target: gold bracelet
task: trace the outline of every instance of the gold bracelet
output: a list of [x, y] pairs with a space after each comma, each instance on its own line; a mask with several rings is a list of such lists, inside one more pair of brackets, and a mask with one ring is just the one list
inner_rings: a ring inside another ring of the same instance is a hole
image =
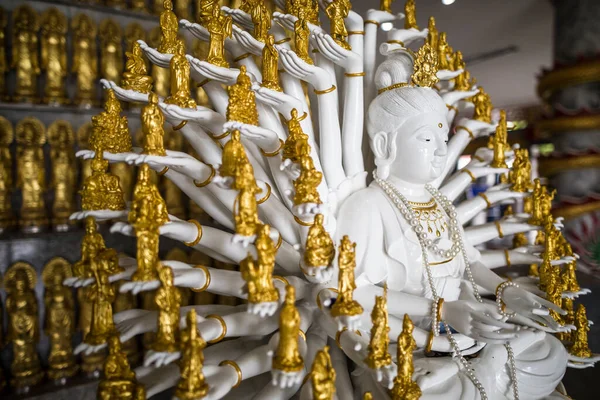
[[197, 265], [193, 268], [202, 269], [205, 274], [205, 281], [204, 285], [200, 288], [191, 288], [190, 287], [191, 291], [198, 293], [206, 291], [209, 286], [211, 282], [211, 277], [210, 272], [205, 265]]
[[222, 134], [217, 136], [212, 136], [212, 139], [218, 140], [222, 139], [226, 137], [230, 134], [230, 131], [227, 131]]
[[297, 119], [298, 122], [300, 122], [304, 120], [308, 116], [307, 112], [304, 112], [302, 116]]
[[440, 298], [442, 297], [438, 298], [436, 308], [436, 316], [438, 324], [441, 320], [442, 314], [442, 307], [444, 303], [444, 298]]
[[347, 77], [363, 77], [367, 74], [364, 72], [357, 72], [355, 73], [345, 73], [343, 74]]
[[455, 106], [446, 104], [446, 106], [448, 110], [452, 110], [458, 113], [458, 108]]
[[475, 137], [473, 133], [470, 129], [466, 127], [461, 125], [462, 126], [457, 126], [455, 129], [455, 131], [461, 130], [461, 129], [466, 131], [469, 135], [472, 140], [476, 138]]
[[348, 35], [365, 35], [365, 31], [347, 31]]
[[199, 188], [205, 187], [206, 186], [211, 183], [216, 173], [216, 172], [213, 166], [209, 164], [206, 165], [209, 166], [211, 170], [209, 177], [204, 181], [202, 182], [196, 182], [196, 180], [193, 180], [194, 185]]
[[258, 206], [259, 205], [263, 203], [268, 200], [271, 194], [271, 186], [267, 183], [265, 182], [266, 187], [267, 185], [267, 194], [262, 198], [258, 200], [256, 200]]
[[389, 40], [387, 41], [386, 42], [386, 43], [391, 44], [397, 44], [403, 47], [405, 47], [405, 46], [404, 42], [403, 42], [399, 40]]
[[260, 151], [263, 156], [268, 157], [273, 157], [279, 154], [282, 149], [284, 146], [285, 142], [281, 139], [279, 139], [279, 146], [275, 151], [271, 152], [268, 152], [264, 151], [261, 147]]
[[299, 330], [299, 336], [301, 336], [306, 343], [306, 337], [305, 333], [301, 330]]
[[181, 129], [186, 125], [188, 121], [186, 120], [183, 121], [179, 124], [171, 129], [174, 131], [177, 131]]
[[303, 221], [299, 218], [296, 216], [294, 216], [294, 220], [300, 225], [309, 227], [313, 226], [314, 222], [314, 221], [310, 223]]
[[197, 88], [200, 88], [210, 82], [212, 80], [209, 78], [207, 78], [205, 79], [199, 83], [197, 84]]
[[476, 181], [476, 177], [474, 175], [469, 169], [465, 168], [464, 168], [460, 171], [466, 173], [471, 177], [472, 182], [474, 182]]
[[367, 24], [373, 24], [378, 26], [381, 24], [377, 21], [371, 20], [365, 20], [364, 22], [365, 26]]
[[494, 221], [495, 225], [499, 235], [499, 238], [504, 238], [504, 235], [499, 221]]
[[242, 60], [251, 56], [252, 54], [248, 52], [248, 53], [243, 54], [233, 59], [235, 60], [232, 61], [237, 62], [238, 62]]
[[341, 330], [337, 331], [335, 340], [337, 345], [340, 349], [342, 349], [341, 342], [340, 344], [341, 335], [348, 330], [347, 327], [345, 327]]
[[282, 238], [281, 233], [278, 238], [278, 240], [276, 244], [275, 249], [277, 250], [281, 247], [283, 239]]
[[320, 298], [320, 293], [325, 290], [328, 290], [332, 292], [337, 294], [339, 293], [337, 289], [331, 288], [324, 288], [319, 291], [316, 297], [316, 303], [319, 309], [322, 310], [322, 306]]
[[286, 37], [286, 38], [280, 40], [273, 43], [278, 45], [280, 44], [283, 44], [292, 40], [291, 39], [290, 37]]
[[482, 162], [486, 161], [481, 157], [477, 155], [473, 155], [472, 158], [481, 162]]
[[158, 176], [162, 176], [166, 174], [168, 172], [169, 168], [170, 167], [166, 166], [159, 172], [158, 171]]
[[[224, 320], [221, 316], [215, 314], [211, 314], [206, 316], [205, 319], [216, 319], [221, 325], [222, 329], [222, 333], [217, 338], [207, 342], [207, 343], [212, 344], [220, 342], [226, 336], [227, 332], [227, 326]], [[240, 375], [241, 377], [241, 372]]]
[[429, 335], [426, 344], [425, 349], [425, 353], [429, 353], [431, 352], [434, 339], [434, 335], [433, 330], [429, 332]]
[[190, 242], [184, 242], [185, 245], [188, 246], [192, 247], [198, 244], [201, 240], [203, 231], [202, 232], [202, 227], [199, 222], [193, 219], [186, 221], [192, 223], [197, 226], [197, 235], [194, 241]]
[[508, 249], [504, 249], [504, 253], [507, 265], [508, 266], [512, 266], [511, 261]]
[[318, 90], [314, 89], [314, 93], [317, 95], [320, 95], [329, 93], [334, 91], [335, 89], [336, 91], [336, 87], [335, 85], [331, 85], [333, 86], [329, 88], [324, 90]]
[[289, 282], [285, 277], [277, 275], [274, 275], [272, 278], [272, 279], [281, 281], [286, 287], [291, 284]]
[[487, 206], [487, 208], [491, 208], [492, 207], [492, 203], [489, 200], [486, 194], [484, 193], [479, 193], [478, 196], [479, 196], [486, 202]]
[[232, 386], [232, 388], [236, 388], [241, 384], [242, 380], [242, 372], [240, 368], [236, 362], [231, 360], [225, 360], [218, 364], [221, 366], [228, 365], [234, 368], [237, 374], [238, 378], [236, 384]]

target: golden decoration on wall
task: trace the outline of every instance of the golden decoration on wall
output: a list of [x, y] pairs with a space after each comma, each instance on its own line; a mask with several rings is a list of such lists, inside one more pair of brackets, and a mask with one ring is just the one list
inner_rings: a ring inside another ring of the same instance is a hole
[[232, 24], [233, 22], [231, 17], [222, 13], [219, 4], [215, 2], [212, 7], [212, 11], [210, 17], [207, 19], [205, 27], [210, 32], [209, 51], [207, 62], [222, 67], [228, 68], [229, 64], [225, 58], [225, 52], [224, 45], [226, 37], [231, 37], [232, 33]]
[[121, 75], [123, 68], [122, 34], [121, 29], [118, 24], [111, 19], [106, 19], [101, 22], [99, 32], [101, 47], [101, 66], [100, 71], [101, 77], [114, 82], [118, 85], [120, 82]]
[[372, 325], [370, 335], [370, 342], [368, 346], [368, 355], [365, 361], [366, 365], [373, 369], [379, 369], [392, 363], [392, 359], [388, 349], [389, 345], [389, 333], [390, 329], [388, 321], [387, 300], [387, 284], [384, 285], [383, 296], [376, 296], [375, 303], [371, 313], [371, 317]]
[[257, 107], [256, 106], [255, 93], [251, 90], [252, 83], [247, 73], [246, 66], [242, 65], [235, 84], [228, 87], [229, 100], [226, 115], [228, 121], [235, 121], [246, 124], [257, 125], [259, 124]]
[[407, 0], [405, 4], [404, 11], [405, 16], [404, 25], [404, 29], [414, 29], [419, 30], [416, 19], [416, 11], [415, 0]]
[[329, 346], [326, 346], [317, 352], [314, 359], [311, 370], [310, 377], [312, 385], [313, 400], [333, 400], [336, 389], [335, 386], [336, 373], [329, 354]]
[[207, 344], [198, 330], [197, 325], [196, 309], [192, 309], [188, 313], [186, 317], [187, 328], [182, 332], [181, 345], [182, 358], [180, 364], [180, 378], [175, 389], [174, 396], [181, 400], [193, 400], [205, 397], [209, 388], [202, 371], [204, 361], [203, 350]]
[[97, 398], [103, 400], [124, 398], [134, 400], [145, 400], [146, 396], [145, 389], [143, 385], [137, 382], [135, 373], [132, 371], [125, 352], [122, 349], [121, 343], [117, 335], [112, 335], [108, 340], [108, 355], [104, 364], [104, 376], [98, 385]]
[[10, 368], [12, 376], [11, 385], [17, 388], [29, 387], [38, 384], [42, 379], [44, 374], [41, 368], [39, 356], [37, 352], [37, 344], [40, 336], [38, 303], [34, 291], [36, 284], [36, 272], [30, 264], [23, 262], [17, 262], [7, 269], [4, 279], [4, 286], [7, 292], [6, 307], [8, 316], [7, 341], [12, 344], [13, 357]]
[[[156, 64], [152, 64], [151, 69], [151, 74], [154, 84], [154, 92], [160, 96], [165, 97], [169, 95], [170, 76], [169, 69], [157, 66]], [[148, 38], [149, 40], [149, 45], [156, 48], [160, 45], [162, 35], [160, 27], [156, 27], [151, 30]]]
[[74, 136], [72, 128], [69, 122], [62, 120], [57, 120], [48, 127], [48, 141], [51, 147], [50, 154], [52, 165], [52, 175], [50, 187], [54, 189], [54, 200], [52, 208], [52, 224], [56, 227], [63, 225], [69, 224], [69, 217], [75, 210], [75, 205], [76, 167], [76, 160], [73, 152]]
[[40, 71], [38, 55], [38, 42], [39, 18], [36, 12], [28, 5], [23, 5], [13, 10], [12, 16], [12, 29], [13, 33], [12, 44], [12, 60], [11, 67], [16, 70], [16, 86], [13, 100], [16, 102], [34, 102], [37, 95], [37, 82]]
[[347, 50], [351, 50], [351, 48], [347, 41], [348, 32], [346, 28], [344, 19], [347, 18], [348, 14], [352, 7], [349, 0], [333, 0], [326, 6], [325, 11], [330, 20], [331, 32], [332, 37], [338, 45]]
[[152, 77], [147, 75], [147, 66], [143, 57], [143, 53], [138, 42], [134, 42], [130, 51], [126, 52], [127, 60], [125, 66], [125, 71], [123, 72], [122, 89], [133, 90], [142, 93], [151, 93], [153, 81]]
[[331, 310], [332, 317], [345, 316], [354, 316], [362, 314], [363, 310], [362, 306], [353, 298], [353, 292], [356, 288], [354, 272], [356, 265], [356, 258], [355, 251], [356, 243], [351, 242], [346, 234], [342, 239], [338, 251], [338, 264], [339, 268], [338, 283], [338, 296]]
[[174, 285], [174, 280], [173, 273], [170, 267], [159, 263], [158, 274], [161, 286], [156, 292], [155, 300], [158, 310], [157, 332], [154, 342], [151, 347], [155, 352], [175, 352], [179, 350], [179, 328], [181, 297], [179, 290]]
[[302, 356], [300, 355], [298, 343], [300, 330], [300, 315], [295, 305], [296, 298], [295, 293], [295, 287], [287, 284], [285, 301], [281, 309], [279, 320], [279, 340], [277, 348], [273, 357], [272, 366], [272, 370], [278, 370], [289, 373], [301, 371], [305, 365]]
[[185, 50], [185, 46], [183, 40], [178, 40], [176, 45], [174, 54], [170, 61], [170, 72], [171, 82], [170, 87], [171, 91], [171, 95], [165, 99], [165, 104], [174, 104], [183, 108], [196, 108], [196, 102], [191, 98], [190, 83], [190, 64], [186, 57]]
[[161, 42], [157, 49], [160, 53], [167, 53], [174, 54], [176, 51], [178, 39], [178, 28], [179, 22], [173, 10], [173, 5], [171, 0], [163, 0], [163, 6], [164, 10], [160, 14], [159, 22], [161, 31]]
[[262, 81], [261, 86], [272, 90], [283, 91], [279, 83], [279, 76], [278, 65], [279, 55], [277, 50], [274, 45], [274, 36], [269, 34], [266, 39], [262, 52]]
[[23, 229], [29, 231], [36, 231], [47, 224], [47, 220], [44, 197], [44, 193], [46, 189], [44, 155], [42, 147], [46, 141], [45, 128], [41, 121], [33, 117], [28, 117], [20, 120], [16, 127], [17, 155], [17, 188], [21, 190], [22, 203], [20, 213], [20, 224]]
[[14, 224], [14, 219], [11, 201], [11, 197], [13, 189], [13, 175], [12, 156], [9, 147], [13, 141], [14, 137], [14, 133], [12, 125], [6, 118], [0, 116], [0, 232]]
[[49, 371], [47, 376], [54, 381], [74, 376], [78, 370], [72, 346], [72, 338], [75, 331], [75, 306], [71, 288], [64, 286], [63, 281], [67, 278], [72, 277], [71, 264], [62, 257], [57, 257], [50, 260], [45, 266], [42, 272], [42, 278], [45, 289], [44, 297], [45, 313], [44, 330], [50, 341], [50, 352], [48, 358]]
[[90, 17], [85, 14], [78, 14], [71, 22], [71, 29], [73, 33], [73, 61], [71, 69], [72, 73], [76, 75], [76, 86], [75, 103], [79, 105], [90, 106], [95, 103], [97, 93], [96, 86], [96, 80], [98, 76], [98, 69], [97, 65], [98, 61], [96, 39], [97, 30], [96, 25]]
[[44, 102], [48, 103], [63, 104], [67, 103], [66, 96], [66, 90], [65, 79], [67, 75], [67, 58], [66, 37], [68, 26], [66, 17], [55, 8], [53, 7], [46, 10], [41, 17], [41, 69], [46, 71], [45, 87], [44, 92]]
[[416, 347], [416, 343], [413, 337], [414, 326], [408, 314], [404, 314], [403, 329], [398, 338], [397, 345], [397, 357], [398, 373], [394, 380], [394, 385], [391, 394], [393, 400], [416, 400], [420, 398], [421, 394], [421, 390], [416, 382], [412, 380], [414, 370], [413, 359], [413, 352]]

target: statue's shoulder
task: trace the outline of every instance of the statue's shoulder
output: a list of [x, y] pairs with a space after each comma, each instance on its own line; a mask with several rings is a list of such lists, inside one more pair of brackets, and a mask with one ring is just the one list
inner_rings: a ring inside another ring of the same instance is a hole
[[340, 209], [360, 207], [364, 211], [368, 211], [363, 208], [367, 207], [369, 208], [368, 212], [377, 212], [381, 206], [388, 203], [384, 192], [376, 185], [371, 184], [370, 186], [359, 190], [351, 194], [342, 203]]

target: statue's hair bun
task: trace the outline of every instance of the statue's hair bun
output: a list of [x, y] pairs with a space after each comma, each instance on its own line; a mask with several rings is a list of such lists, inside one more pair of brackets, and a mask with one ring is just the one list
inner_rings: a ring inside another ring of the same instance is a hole
[[374, 81], [375, 85], [378, 90], [402, 83], [407, 83], [410, 81], [413, 71], [413, 58], [411, 54], [404, 49], [391, 52], [387, 52], [384, 48], [385, 43], [384, 43], [381, 50], [383, 54], [387, 54], [387, 59], [380, 64], [376, 71]]

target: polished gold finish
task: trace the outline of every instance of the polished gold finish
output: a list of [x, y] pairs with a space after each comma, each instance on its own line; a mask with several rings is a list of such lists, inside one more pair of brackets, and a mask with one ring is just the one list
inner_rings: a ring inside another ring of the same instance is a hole
[[304, 366], [304, 362], [302, 357], [299, 352], [298, 339], [300, 328], [300, 315], [295, 305], [295, 286], [288, 285], [286, 288], [286, 295], [284, 304], [281, 309], [279, 320], [279, 342], [273, 358], [272, 365], [272, 370], [279, 370], [287, 373], [298, 372], [302, 370]]
[[238, 379], [237, 380], [236, 384], [232, 386], [232, 389], [238, 387], [241, 383], [243, 379], [242, 374], [242, 372], [240, 368], [236, 362], [231, 360], [224, 360], [218, 365], [221, 366], [228, 365], [232, 367], [236, 371]]
[[314, 89], [313, 92], [317, 95], [321, 95], [330, 93], [336, 90], [337, 89], [335, 85], [332, 85], [331, 87], [327, 89], [321, 90]]
[[9, 120], [0, 116], [0, 230], [6, 229], [14, 224], [14, 219], [11, 201], [11, 195], [13, 191], [13, 160], [9, 146], [12, 144], [14, 137], [13, 127]]
[[347, 77], [351, 78], [352, 77], [363, 77], [367, 74], [364, 72], [358, 72], [356, 73], [344, 73], [344, 76]]
[[122, 33], [118, 24], [110, 19], [106, 19], [101, 22], [99, 32], [101, 47], [101, 55], [100, 59], [101, 63], [101, 77], [119, 84], [123, 67]]
[[391, 397], [395, 400], [415, 400], [419, 399], [422, 393], [418, 385], [412, 378], [414, 372], [413, 357], [413, 352], [416, 347], [416, 343], [413, 337], [414, 326], [408, 314], [404, 314], [403, 329], [398, 338], [397, 347], [397, 357], [398, 373], [394, 380], [394, 385], [391, 391]]
[[512, 168], [509, 172], [508, 177], [509, 182], [512, 184], [511, 190], [517, 192], [527, 192], [531, 184], [531, 163], [529, 159], [529, 151], [525, 148], [519, 148], [514, 150], [515, 154], [515, 159]]
[[453, 53], [453, 49], [449, 45], [447, 41], [447, 36], [446, 32], [440, 32], [438, 38], [436, 50], [438, 55], [438, 65], [439, 69], [446, 70], [450, 69], [451, 67], [450, 63], [450, 59]]
[[[93, 303], [89, 301], [89, 293], [94, 289], [90, 286], [77, 289], [77, 302], [79, 307], [78, 320], [78, 328], [81, 332], [83, 338], [87, 335], [91, 327]], [[102, 370], [106, 356], [104, 351], [100, 351], [89, 355], [83, 354], [81, 357], [81, 370], [89, 376], [93, 376]]]
[[246, 11], [250, 16], [252, 20], [254, 27], [253, 34], [254, 38], [266, 44], [269, 29], [271, 28], [271, 20], [272, 16], [270, 12], [263, 1], [257, 1], [251, 2], [249, 1], [245, 4], [248, 4], [250, 9]]
[[206, 266], [202, 265], [196, 265], [195, 268], [200, 269], [202, 269], [205, 275], [205, 282], [203, 286], [199, 288], [192, 288], [191, 290], [197, 293], [200, 293], [206, 291], [210, 285], [211, 281], [211, 276], [210, 272]]
[[596, 60], [582, 62], [578, 62], [568, 66], [561, 67], [546, 73], [539, 79], [537, 90], [538, 95], [545, 100], [549, 100], [553, 92], [568, 87], [580, 85], [591, 82], [596, 82], [600, 80], [600, 61]]
[[342, 239], [339, 247], [338, 256], [338, 265], [339, 269], [338, 282], [338, 289], [339, 295], [331, 310], [332, 317], [345, 316], [356, 316], [362, 314], [363, 310], [362, 306], [353, 298], [353, 292], [356, 288], [354, 273], [356, 265], [356, 259], [355, 250], [356, 244], [350, 241], [349, 237], [346, 234]]
[[[262, 204], [269, 199], [272, 191], [271, 186], [267, 183], [265, 181], [266, 189], [267, 187], [266, 191], [267, 193], [261, 198], [256, 200], [258, 205]], [[277, 248], [279, 247], [277, 246], [276, 246]], [[281, 244], [280, 242], [279, 244]], [[281, 239], [281, 236], [280, 237]]]
[[202, 232], [202, 227], [199, 222], [193, 219], [191, 219], [187, 222], [193, 223], [197, 228], [197, 235], [193, 242], [184, 242], [185, 245], [192, 247], [198, 244], [201, 240], [203, 231]]
[[44, 103], [65, 104], [67, 101], [65, 79], [67, 75], [67, 59], [66, 36], [68, 26], [66, 16], [53, 7], [46, 10], [41, 17], [41, 69], [46, 71], [45, 87], [44, 92]]
[[286, 139], [283, 150], [282, 159], [284, 160], [289, 159], [295, 163], [299, 163], [301, 158], [302, 157], [310, 155], [311, 148], [308, 142], [309, 138], [307, 134], [304, 133], [300, 123], [300, 119], [298, 116], [298, 112], [295, 108], [291, 110], [291, 119], [287, 122], [288, 128], [288, 136]]
[[257, 203], [255, 195], [261, 192], [261, 189], [258, 187], [254, 178], [253, 169], [249, 162], [242, 162], [236, 169], [234, 184], [233, 188], [240, 191], [234, 204], [234, 210], [235, 230], [237, 234], [244, 236], [252, 236], [256, 233], [258, 228], [261, 224], [258, 215]]
[[151, 347], [155, 352], [176, 352], [179, 348], [179, 326], [181, 299], [181, 295], [178, 289], [174, 285], [174, 280], [173, 273], [170, 267], [159, 263], [158, 274], [161, 286], [156, 292], [155, 301], [159, 311], [158, 316], [158, 326], [155, 340]]
[[212, 6], [210, 17], [207, 17], [205, 25], [210, 34], [209, 51], [207, 62], [220, 67], [228, 68], [229, 64], [225, 58], [225, 52], [224, 45], [226, 37], [231, 37], [232, 33], [232, 18], [229, 16], [222, 13], [218, 2], [214, 2]]
[[380, 89], [378, 91], [378, 95], [390, 90], [409, 86], [408, 83], [404, 82], [400, 82]]
[[389, 344], [389, 333], [390, 329], [388, 321], [387, 302], [387, 283], [384, 287], [383, 296], [376, 296], [374, 306], [371, 315], [372, 324], [370, 342], [368, 348], [368, 356], [364, 361], [369, 368], [375, 369], [379, 369], [392, 363], [392, 359], [388, 350]]
[[416, 19], [416, 11], [415, 0], [407, 0], [405, 4], [404, 10], [405, 18], [404, 25], [404, 29], [414, 29], [419, 30]]
[[[227, 334], [227, 326], [224, 320], [221, 316], [215, 314], [211, 314], [206, 316], [205, 319], [214, 319], [218, 321], [221, 326], [222, 330], [222, 333], [216, 338], [207, 342], [210, 344], [214, 344], [219, 342], [225, 338]], [[240, 375], [241, 377], [241, 372]]]
[[51, 182], [50, 186], [54, 191], [54, 200], [52, 208], [52, 221], [54, 226], [63, 225], [69, 223], [69, 217], [75, 209], [76, 165], [76, 161], [73, 153], [74, 135], [72, 128], [69, 122], [62, 120], [57, 120], [48, 127], [48, 141], [51, 147], [50, 154], [52, 166]]
[[[154, 84], [153, 91], [163, 98], [169, 96], [170, 74], [169, 69], [157, 66], [154, 63], [151, 67], [151, 74]], [[162, 35], [161, 29], [159, 25], [150, 31], [148, 39], [149, 39], [149, 45], [155, 48], [160, 46]]]
[[47, 223], [44, 195], [46, 189], [44, 153], [42, 147], [46, 141], [46, 137], [44, 125], [37, 118], [31, 117], [26, 117], [20, 121], [16, 126], [16, 136], [17, 148], [16, 152], [17, 170], [17, 178], [16, 187], [21, 190], [21, 194], [22, 200], [20, 214], [20, 224], [24, 229], [44, 227]]
[[308, 64], [313, 66], [313, 62], [309, 54], [309, 40], [310, 30], [308, 26], [308, 21], [305, 8], [300, 8], [297, 15], [298, 19], [294, 24], [295, 40], [295, 51], [299, 58]]
[[141, 118], [142, 122], [142, 130], [144, 134], [143, 139], [143, 154], [148, 154], [152, 155], [165, 156], [166, 152], [164, 146], [164, 137], [165, 133], [164, 128], [164, 116], [158, 105], [158, 94], [151, 92], [149, 95], [149, 102], [142, 110]]
[[262, 51], [262, 81], [261, 86], [272, 90], [275, 90], [281, 92], [283, 91], [279, 83], [279, 78], [278, 65], [279, 55], [277, 50], [274, 45], [275, 43], [273, 34], [266, 37], [265, 45]]
[[100, 345], [106, 343], [109, 337], [117, 333], [113, 320], [112, 304], [115, 299], [115, 293], [113, 285], [109, 281], [109, 277], [114, 268], [114, 259], [109, 259], [102, 257], [97, 257], [91, 260], [91, 272], [94, 280], [89, 293], [89, 298], [93, 303], [91, 317], [91, 322], [90, 331], [84, 336], [84, 343], [94, 346]]
[[277, 251], [275, 245], [270, 237], [270, 229], [269, 225], [262, 225], [258, 230], [255, 244], [258, 257], [256, 261], [249, 252], [245, 259], [240, 262], [240, 272], [247, 285], [248, 299], [248, 303], [263, 303], [276, 302], [279, 298], [279, 293], [273, 283], [273, 272], [275, 265], [275, 256]]
[[231, 134], [230, 140], [224, 145], [222, 155], [222, 162], [219, 171], [220, 175], [224, 177], [230, 177], [234, 178], [236, 175], [236, 171], [241, 164], [250, 163], [246, 155], [245, 150], [241, 142], [240, 134], [239, 130], [234, 130]]
[[85, 233], [82, 240], [81, 247], [81, 259], [73, 265], [73, 275], [78, 278], [89, 278], [93, 276], [92, 267], [91, 263], [99, 257], [110, 259], [111, 258], [117, 258], [117, 254], [115, 250], [106, 247], [103, 237], [97, 230], [97, 225], [94, 217], [88, 216], [85, 220]]
[[505, 110], [500, 110], [500, 120], [496, 129], [496, 133], [493, 137], [493, 147], [494, 157], [492, 163], [489, 165], [494, 168], [508, 168], [505, 160], [505, 152], [510, 150], [510, 146], [508, 143], [508, 135], [507, 127], [506, 114]]
[[124, 89], [133, 90], [142, 93], [150, 93], [152, 89], [152, 84], [153, 82], [152, 77], [147, 75], [147, 68], [139, 42], [134, 42], [131, 51], [126, 52], [127, 60], [125, 67], [125, 71], [123, 74], [122, 86]]
[[323, 214], [317, 214], [312, 225], [308, 231], [303, 259], [306, 267], [328, 267], [332, 265], [332, 262], [335, 255], [335, 249], [333, 241], [328, 233], [323, 226], [324, 218]]
[[352, 7], [349, 0], [332, 0], [325, 8], [325, 14], [330, 18], [331, 35], [335, 42], [343, 48], [347, 50], [351, 50], [351, 48], [347, 41], [348, 32], [346, 28], [344, 19], [348, 17], [349, 12]]
[[40, 72], [40, 68], [38, 56], [38, 40], [39, 18], [36, 12], [28, 5], [23, 5], [12, 11], [12, 60], [11, 67], [16, 71], [16, 85], [14, 93], [14, 101], [19, 102], [34, 102], [37, 94], [37, 82]]
[[122, 108], [120, 103], [112, 89], [105, 90], [106, 99], [103, 112], [97, 115], [92, 117], [93, 130], [89, 142], [90, 149], [96, 152], [107, 151], [113, 153], [131, 152], [132, 148], [132, 140], [129, 131], [127, 118], [121, 115]]
[[433, 87], [439, 80], [436, 75], [438, 68], [438, 54], [428, 44], [424, 44], [417, 53], [414, 64], [414, 71], [411, 80], [413, 85], [424, 87]]
[[173, 11], [173, 5], [171, 0], [163, 0], [163, 6], [164, 10], [160, 13], [159, 23], [161, 31], [161, 40], [157, 50], [162, 53], [167, 53], [174, 54], [176, 51], [178, 39], [178, 21], [177, 17]]
[[392, 13], [391, 6], [394, 0], [380, 0], [380, 10], [383, 11], [390, 13]]
[[482, 87], [478, 87], [478, 93], [471, 98], [470, 100], [473, 104], [475, 108], [474, 112], [473, 119], [484, 122], [488, 123], [492, 123], [491, 114], [493, 108], [489, 94], [486, 93]]
[[252, 83], [246, 72], [246, 66], [242, 65], [235, 84], [228, 87], [229, 100], [226, 115], [228, 121], [234, 121], [259, 126], [258, 113], [256, 106], [255, 93], [251, 90]]
[[124, 210], [126, 205], [123, 196], [123, 194], [118, 177], [107, 172], [108, 165], [108, 161], [104, 160], [101, 151], [98, 151], [91, 163], [92, 175], [85, 180], [80, 191], [81, 199], [81, 205], [83, 210]]
[[182, 333], [181, 344], [181, 349], [182, 357], [180, 363], [180, 378], [175, 388], [174, 396], [181, 400], [193, 400], [205, 397], [208, 392], [209, 387], [205, 380], [202, 370], [204, 362], [203, 350], [207, 344], [198, 330], [196, 311], [193, 309], [188, 312], [186, 317], [187, 327]]
[[325, 346], [322, 350], [317, 351], [309, 374], [312, 384], [312, 398], [315, 400], [333, 400], [336, 389], [335, 388], [336, 373], [329, 355], [329, 346]]
[[547, 187], [540, 184], [539, 177], [534, 180], [532, 199], [532, 209], [530, 218], [528, 222], [534, 225], [542, 225], [550, 214], [553, 199], [557, 191], [548, 192]]
[[298, 205], [308, 203], [321, 204], [322, 202], [319, 195], [318, 188], [324, 175], [314, 167], [312, 157], [308, 156], [302, 156], [299, 161], [300, 163], [300, 175], [294, 182], [295, 194], [293, 199], [294, 205]]
[[184, 43], [182, 39], [179, 39], [175, 47], [175, 51], [170, 63], [170, 67], [171, 85], [170, 83], [171, 94], [165, 101], [166, 104], [174, 104], [184, 108], [196, 109], [196, 102], [191, 98], [190, 83], [190, 64], [186, 57]]
[[98, 74], [98, 60], [96, 40], [97, 29], [93, 20], [85, 14], [79, 14], [71, 21], [71, 29], [73, 33], [73, 63], [71, 68], [71, 72], [76, 75], [76, 89], [75, 102], [80, 105], [91, 105], [95, 102], [96, 94], [96, 81]]
[[198, 182], [194, 180], [193, 182], [196, 187], [201, 188], [205, 187], [211, 183], [213, 181], [212, 180], [216, 174], [216, 172], [215, 168], [211, 165], [206, 165], [209, 166], [211, 169], [211, 171], [208, 178], [202, 182]]
[[108, 343], [108, 354], [104, 366], [104, 375], [98, 386], [97, 399], [110, 399], [125, 398], [133, 400], [142, 400], [146, 399], [144, 386], [137, 382], [135, 373], [132, 371], [125, 352], [122, 348], [118, 335], [109, 336]]
[[30, 264], [23, 262], [17, 262], [9, 267], [6, 271], [4, 279], [4, 286], [7, 292], [6, 303], [6, 309], [8, 317], [7, 342], [11, 344], [13, 356], [10, 368], [12, 377], [11, 385], [17, 388], [29, 387], [38, 384], [42, 379], [44, 374], [41, 368], [39, 356], [37, 352], [37, 345], [40, 333], [39, 328], [39, 319], [38, 304], [34, 290], [36, 285], [36, 272]]
[[587, 358], [592, 357], [592, 353], [589, 347], [588, 342], [589, 323], [587, 318], [585, 305], [579, 304], [574, 318], [575, 322], [576, 331], [572, 333], [573, 339], [573, 344], [569, 350], [570, 354], [578, 357]]

